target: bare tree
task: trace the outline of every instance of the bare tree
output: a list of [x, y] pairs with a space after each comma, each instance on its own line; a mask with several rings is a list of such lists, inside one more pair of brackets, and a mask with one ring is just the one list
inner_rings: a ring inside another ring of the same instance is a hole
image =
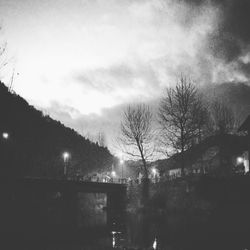
[[[1, 37], [0, 40], [0, 74], [0, 82], [2, 79], [4, 75], [6, 78], [6, 73], [9, 74], [6, 72], [5, 71], [6, 65], [8, 65], [10, 61], [10, 58], [7, 58], [7, 42], [3, 41]], [[14, 68], [11, 76], [10, 79], [9, 87], [8, 85], [9, 91], [11, 91], [12, 93], [13, 88], [13, 84], [15, 75], [19, 75], [18, 74], [17, 72], [16, 74]], [[0, 25], [0, 32], [2, 28]]]
[[208, 105], [200, 94], [199, 93], [196, 97], [196, 100], [194, 105], [193, 106], [193, 112], [192, 110], [193, 116], [193, 120], [194, 132], [193, 137], [194, 135], [194, 141], [197, 141], [195, 142], [200, 143], [203, 139], [209, 135], [209, 129], [208, 125], [209, 121], [209, 114]]
[[0, 59], [1, 57], [0, 65], [0, 69], [7, 65], [7, 61], [4, 59], [3, 58], [6, 52], [7, 43], [4, 43], [0, 44]]
[[227, 134], [229, 134], [235, 132], [238, 126], [239, 121], [231, 108], [228, 107], [225, 102], [224, 102], [220, 100], [216, 99], [211, 102], [209, 111], [210, 113], [210, 130], [212, 135], [216, 135], [218, 139], [218, 143], [219, 151], [218, 155], [220, 164], [220, 168], [221, 174], [226, 174], [226, 175], [230, 173], [230, 168], [229, 168], [231, 160], [231, 158], [227, 151], [228, 151], [227, 141], [226, 139]]
[[[8, 62], [7, 61], [5, 57], [6, 54], [7, 42], [6, 42], [1, 39], [0, 40], [0, 69], [1, 69], [5, 66], [6, 66]], [[1, 32], [2, 28], [0, 25], [0, 30]]]
[[182, 76], [177, 82], [176, 86], [167, 89], [166, 96], [162, 98], [160, 105], [159, 112], [160, 133], [161, 141], [160, 141], [165, 151], [168, 155], [172, 153], [181, 153], [181, 162], [182, 172], [184, 169], [184, 158], [183, 154], [185, 150], [189, 148], [199, 137], [201, 138], [202, 129], [206, 121], [206, 115], [205, 108], [194, 84], [189, 80], [185, 77]]
[[105, 133], [103, 132], [99, 132], [97, 136], [97, 141], [99, 145], [99, 146], [104, 147], [106, 146], [106, 140]]
[[210, 121], [212, 133], [221, 135], [222, 134], [232, 133], [237, 126], [238, 124], [238, 121], [235, 116], [232, 110], [232, 109], [227, 106], [223, 102], [218, 100], [214, 100], [210, 105]]
[[128, 106], [123, 115], [123, 120], [121, 124], [121, 136], [119, 139], [124, 149], [123, 151], [128, 155], [136, 159], [141, 159], [143, 167], [144, 178], [148, 178], [147, 160], [152, 156], [153, 152], [153, 137], [154, 135], [152, 127], [152, 114], [148, 106], [144, 104], [140, 104], [134, 107]]

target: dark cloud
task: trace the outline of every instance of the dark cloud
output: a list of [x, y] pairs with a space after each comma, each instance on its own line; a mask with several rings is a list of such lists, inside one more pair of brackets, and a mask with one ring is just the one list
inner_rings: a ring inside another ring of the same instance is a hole
[[238, 62], [237, 67], [238, 65], [238, 70], [242, 73], [249, 79], [250, 77], [250, 63]]
[[210, 4], [223, 5], [228, 4], [226, 3], [231, 1], [229, 0], [230, 1], [226, 0], [179, 0], [180, 3], [186, 3], [193, 6], [194, 7], [199, 7], [205, 4]]
[[233, 37], [245, 43], [249, 43], [250, 41], [250, 31], [249, 27], [250, 19], [250, 1], [248, 0], [230, 0], [232, 1], [227, 1], [229, 2], [227, 6], [225, 6], [225, 14], [224, 21], [222, 24], [224, 34], [225, 33], [231, 34]]
[[229, 34], [228, 34], [221, 31], [211, 34], [210, 35], [208, 41], [208, 46], [211, 50], [214, 57], [220, 58], [227, 62], [230, 62], [238, 58], [241, 53], [241, 47], [239, 42], [236, 38]]
[[[221, 20], [219, 24], [219, 28], [214, 41], [215, 43], [215, 52], [218, 56], [222, 56], [223, 59], [230, 62], [230, 61], [237, 60], [239, 56], [241, 56], [243, 51], [250, 41], [250, 31], [249, 27], [250, 19], [250, 0], [229, 0], [223, 5], [221, 5], [222, 11], [222, 15]], [[219, 53], [222, 49], [223, 53]]]
[[241, 73], [243, 73], [246, 77], [250, 77], [250, 69], [249, 64], [245, 64], [241, 62], [240, 57], [244, 56], [249, 50], [250, 38], [250, 30], [249, 26], [250, 22], [250, 0], [179, 0], [179, 1], [189, 5], [193, 8], [198, 10], [207, 5], [212, 5], [218, 8], [219, 12], [218, 22], [213, 32], [208, 36], [207, 45], [213, 56], [218, 59], [222, 59], [226, 63], [234, 63]]
[[210, 39], [208, 41], [209, 46], [212, 50], [214, 55], [221, 58], [227, 62], [235, 60], [241, 55], [245, 48], [250, 42], [250, 30], [249, 26], [250, 22], [250, 0], [186, 0], [180, 0], [180, 2], [184, 2], [194, 7], [199, 8], [202, 6], [210, 4], [217, 6], [220, 10], [220, 16], [218, 24], [217, 29], [214, 33], [210, 35]]
[[222, 16], [218, 27], [218, 31], [214, 34], [209, 42], [213, 45], [213, 50], [215, 56], [223, 58], [226, 62], [230, 62], [238, 59], [243, 53], [248, 45], [250, 41], [250, 31], [249, 27], [250, 19], [250, 0], [227, 0], [224, 4], [220, 6], [222, 10], [221, 12]]

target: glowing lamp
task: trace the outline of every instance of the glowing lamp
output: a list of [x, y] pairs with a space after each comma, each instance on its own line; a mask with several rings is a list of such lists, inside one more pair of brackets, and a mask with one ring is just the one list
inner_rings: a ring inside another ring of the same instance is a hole
[[7, 140], [9, 138], [9, 134], [7, 132], [3, 132], [5, 133], [2, 133], [2, 137]]
[[242, 164], [244, 161], [243, 157], [237, 157], [237, 164]]
[[152, 172], [155, 176], [157, 172], [158, 171], [154, 168], [152, 168]]
[[67, 161], [69, 159], [70, 155], [68, 152], [64, 152], [63, 155], [64, 162], [65, 161]]

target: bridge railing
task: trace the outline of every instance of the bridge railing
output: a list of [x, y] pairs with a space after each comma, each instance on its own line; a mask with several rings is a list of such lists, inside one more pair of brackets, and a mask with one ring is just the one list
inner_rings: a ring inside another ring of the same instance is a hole
[[130, 181], [129, 180], [128, 178], [119, 178], [103, 177], [92, 176], [88, 177], [68, 177], [65, 179], [69, 180], [73, 180], [81, 182], [91, 182], [108, 183], [113, 183], [122, 184], [126, 184]]

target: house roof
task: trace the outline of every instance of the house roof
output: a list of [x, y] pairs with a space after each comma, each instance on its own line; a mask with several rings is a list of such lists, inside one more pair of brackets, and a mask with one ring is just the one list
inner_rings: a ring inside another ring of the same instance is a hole
[[[184, 152], [185, 166], [185, 167], [189, 167], [200, 159], [202, 155], [210, 149], [214, 149], [216, 147], [223, 147], [223, 148], [225, 152], [224, 153], [231, 156], [241, 154], [248, 149], [247, 137], [246, 136], [242, 136], [226, 134], [224, 135], [219, 135], [211, 136], [205, 139], [200, 143], [196, 145], [195, 145], [186, 151]], [[169, 158], [163, 161], [164, 164], [161, 164], [162, 168], [166, 168], [168, 165], [168, 169], [177, 168], [181, 167], [181, 154], [179, 153], [180, 154], [176, 154]]]

